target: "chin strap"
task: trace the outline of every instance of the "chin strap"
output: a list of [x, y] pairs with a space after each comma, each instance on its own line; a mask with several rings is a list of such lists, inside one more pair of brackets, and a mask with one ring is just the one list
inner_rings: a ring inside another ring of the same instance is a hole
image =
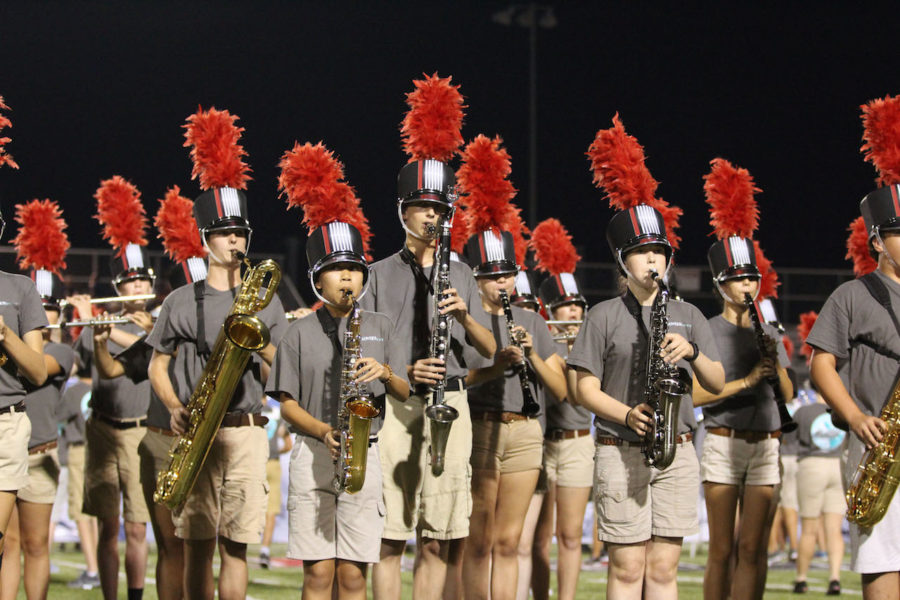
[[[622, 254], [622, 250], [618, 250], [616, 254], [617, 262], [621, 270], [625, 273], [626, 277], [633, 280], [638, 281], [628, 269], [625, 265]], [[665, 267], [659, 275], [660, 278], [664, 278], [668, 272], [671, 265], [671, 257], [666, 263]]]
[[[714, 284], [719, 293], [723, 299], [729, 299], [734, 303], [740, 305], [744, 305], [744, 302], [735, 299], [725, 292], [723, 288], [721, 287], [721, 283], [718, 279], [714, 279]], [[753, 301], [756, 302], [759, 292], [759, 286], [757, 286], [757, 290], [753, 295]]]
[[881, 254], [885, 255], [895, 269], [900, 270], [900, 266], [894, 258], [888, 251], [886, 245], [885, 245], [880, 233], [880, 228], [875, 228], [875, 238], [882, 244], [882, 250]]
[[[322, 302], [327, 305], [335, 307], [339, 307], [340, 306], [324, 298], [319, 291], [314, 282], [314, 275], [311, 271], [308, 277], [314, 295]], [[367, 280], [358, 296], [353, 299], [357, 302], [364, 297], [368, 289], [369, 280]]]

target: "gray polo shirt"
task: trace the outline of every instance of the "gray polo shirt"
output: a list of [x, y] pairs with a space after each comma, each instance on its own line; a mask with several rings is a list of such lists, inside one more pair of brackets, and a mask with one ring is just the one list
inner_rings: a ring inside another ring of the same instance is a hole
[[[174, 373], [172, 381], [176, 394], [183, 404], [187, 404], [195, 388], [201, 379], [208, 357], [199, 355], [197, 346], [198, 334], [197, 306], [194, 294], [194, 284], [186, 284], [172, 292], [164, 301], [159, 315], [152, 331], [145, 341], [159, 353], [173, 355], [170, 376]], [[216, 290], [204, 280], [203, 286], [204, 334], [209, 350], [213, 349], [218, 335], [229, 312], [239, 287], [224, 291]], [[255, 353], [251, 358], [237, 386], [227, 412], [242, 414], [259, 413], [262, 408], [263, 389], [258, 373], [261, 359]], [[280, 299], [276, 296], [268, 306], [254, 315], [270, 328], [271, 343], [277, 346], [288, 325]]]
[[[6, 326], [20, 338], [27, 332], [47, 326], [48, 322], [34, 283], [29, 277], [0, 271], [0, 313]], [[14, 360], [8, 359], [0, 371], [0, 408], [11, 406], [23, 400], [26, 394], [22, 381], [17, 375], [18, 369]]]
[[[422, 358], [428, 357], [428, 347], [414, 348], [414, 337], [413, 333], [416, 281], [410, 265], [406, 264], [398, 252], [370, 266], [369, 287], [367, 294], [361, 298], [360, 305], [364, 310], [384, 313], [395, 325], [394, 336], [406, 345], [405, 351], [410, 364]], [[476, 321], [483, 323], [486, 316], [481, 305], [480, 296], [471, 269], [463, 263], [450, 261], [450, 282], [465, 302], [469, 312]], [[472, 355], [463, 351], [471, 345], [461, 324], [453, 320], [451, 327], [450, 351], [447, 355], [446, 378], [465, 377], [468, 371], [467, 357]], [[427, 323], [430, 328], [432, 320], [432, 294], [426, 294]], [[431, 277], [432, 267], [428, 267], [423, 270], [427, 277]]]
[[[733, 429], [768, 432], [777, 431], [781, 427], [773, 389], [766, 381], [762, 380], [754, 387], [710, 405], [703, 407], [704, 423], [708, 427], [725, 426]], [[754, 329], [736, 326], [719, 315], [708, 320], [718, 348], [725, 373], [725, 381], [732, 381], [748, 376], [760, 359]], [[775, 327], [763, 323], [765, 333], [776, 340], [779, 365], [785, 367], [789, 366], [789, 361], [780, 335]]]
[[[545, 391], [544, 395], [546, 404], [547, 422], [547, 429], [581, 430], [591, 428], [592, 414], [587, 408], [574, 405], [566, 400], [558, 401]], [[568, 355], [568, 344], [564, 341], [556, 342], [556, 353], [566, 361]]]
[[797, 458], [801, 459], [809, 456], [839, 458], [843, 441], [846, 433], [832, 425], [831, 414], [827, 412], [827, 405], [818, 402], [802, 406], [794, 413], [793, 418], [798, 423], [797, 436], [798, 443], [797, 450]]
[[[844, 381], [850, 395], [864, 414], [878, 416], [891, 394], [898, 371], [898, 360], [875, 350], [873, 346], [884, 348], [896, 355], [900, 355], [900, 340], [889, 314], [871, 295], [860, 280], [853, 280], [840, 285], [826, 301], [807, 339], [808, 345], [836, 356], [839, 372], [847, 373]], [[876, 274], [886, 286], [895, 314], [900, 308], [900, 285], [876, 270]], [[859, 464], [865, 447], [856, 436], [851, 435], [848, 460], [849, 465]]]
[[59, 453], [60, 464], [67, 465], [68, 446], [71, 444], [84, 443], [85, 423], [84, 411], [88, 406], [91, 393], [91, 386], [73, 377], [71, 384], [66, 387], [62, 395], [62, 401], [58, 415], [58, 419], [61, 426]]
[[[468, 391], [468, 400], [472, 412], [490, 412], [505, 411], [522, 413], [524, 401], [519, 376], [511, 369], [507, 369], [502, 377], [496, 378], [471, 387]], [[547, 324], [539, 314], [512, 305], [513, 321], [532, 334], [534, 349], [542, 359], [546, 360], [556, 352], [557, 348], [551, 337]], [[510, 345], [505, 315], [490, 315], [483, 313], [484, 317], [479, 322], [491, 331], [497, 344], [498, 350]], [[541, 412], [544, 412], [544, 396], [541, 384], [537, 380], [532, 388], [533, 397], [541, 406]], [[495, 363], [493, 358], [488, 359], [479, 356], [472, 368], [486, 367]]]
[[25, 385], [28, 393], [25, 398], [26, 406], [26, 411], [32, 426], [29, 448], [53, 441], [58, 438], [58, 414], [61, 408], [62, 392], [75, 361], [75, 355], [73, 349], [66, 345], [50, 342], [44, 346], [43, 353], [52, 357], [60, 365], [61, 373], [48, 378], [43, 385], [37, 387], [25, 381]]
[[[280, 400], [280, 394], [285, 393], [292, 398], [313, 417], [334, 427], [338, 425], [342, 360], [332, 340], [326, 335], [317, 316], [313, 314], [298, 320], [291, 324], [278, 347], [266, 388], [270, 397]], [[380, 362], [389, 364], [395, 376], [406, 382], [406, 371], [407, 359], [404, 340], [397, 340], [392, 322], [383, 314], [364, 311], [361, 315], [361, 357], [372, 357]], [[376, 433], [380, 428], [383, 415], [385, 385], [377, 380], [368, 384], [368, 389], [375, 399], [383, 414], [372, 422], [371, 433]], [[343, 343], [348, 320], [344, 318], [338, 322], [338, 339]]]
[[[110, 379], [101, 378], [93, 359], [94, 345], [92, 328], [86, 327], [82, 331], [75, 343], [74, 347], [80, 368], [90, 367], [92, 378], [92, 391], [91, 406], [92, 410], [114, 419], [133, 419], [143, 417], [147, 414], [150, 394], [149, 379], [136, 384], [125, 375]], [[130, 322], [114, 326], [132, 334], [142, 335], [145, 331], [135, 323]], [[107, 349], [111, 355], [116, 356], [127, 348], [107, 339]]]
[[[647, 342], [643, 341], [638, 324], [626, 306], [622, 296], [597, 304], [589, 310], [567, 361], [568, 366], [585, 369], [600, 380], [602, 391], [630, 407], [642, 403], [646, 379], [646, 364]], [[670, 300], [668, 304], [668, 332], [682, 335], [689, 341], [697, 344], [700, 351], [713, 361], [719, 361], [719, 353], [712, 336], [708, 321], [697, 308], [686, 302]], [[598, 432], [631, 441], [639, 441], [639, 435], [624, 426], [596, 417], [594, 421]], [[678, 434], [695, 430], [696, 426], [691, 395], [686, 393], [681, 400], [679, 408]], [[650, 306], [642, 306], [641, 311], [644, 326], [649, 329]], [[676, 364], [692, 373], [691, 365], [684, 359]]]

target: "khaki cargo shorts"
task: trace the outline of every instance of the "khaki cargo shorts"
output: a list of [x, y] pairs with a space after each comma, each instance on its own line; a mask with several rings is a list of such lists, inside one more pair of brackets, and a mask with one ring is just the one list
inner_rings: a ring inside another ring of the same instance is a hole
[[103, 519], [118, 518], [120, 511], [120, 500], [123, 507], [123, 519], [128, 522], [145, 523], [149, 521], [149, 514], [140, 481], [140, 461], [137, 449], [147, 430], [143, 427], [134, 427], [127, 429], [119, 429], [97, 418], [91, 418], [87, 421], [85, 430], [86, 452], [84, 475], [84, 498], [82, 512]]

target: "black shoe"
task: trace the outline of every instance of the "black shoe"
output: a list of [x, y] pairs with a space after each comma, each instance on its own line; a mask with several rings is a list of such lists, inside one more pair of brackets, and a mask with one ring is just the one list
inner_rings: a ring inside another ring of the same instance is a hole
[[832, 596], [841, 595], [841, 588], [839, 580], [830, 580], [826, 594], [827, 595]]
[[264, 569], [270, 569], [270, 556], [268, 552], [261, 552], [259, 559], [260, 566]]
[[806, 581], [795, 581], [794, 584], [793, 593], [798, 594], [805, 594], [808, 590], [808, 585]]

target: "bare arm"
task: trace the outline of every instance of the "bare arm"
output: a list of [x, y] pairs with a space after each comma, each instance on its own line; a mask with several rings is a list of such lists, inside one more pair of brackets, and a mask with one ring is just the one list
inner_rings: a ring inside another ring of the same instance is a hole
[[331, 426], [316, 418], [303, 408], [289, 395], [281, 392], [281, 414], [284, 419], [298, 430], [323, 442], [330, 450], [334, 458], [339, 453], [340, 447], [337, 432]]
[[601, 418], [618, 424], [627, 426], [640, 435], [645, 435], [651, 420], [648, 414], [653, 411], [648, 405], [643, 403], [633, 408], [619, 401], [602, 391], [600, 380], [589, 372], [581, 369], [576, 369], [576, 376], [577, 402]]
[[883, 439], [883, 433], [887, 431], [887, 426], [880, 418], [867, 415], [860, 410], [848, 392], [836, 370], [836, 355], [814, 349], [810, 364], [810, 373], [812, 381], [828, 405], [837, 413], [839, 417], [846, 421], [858, 438], [870, 448]]
[[442, 314], [451, 314], [463, 327], [474, 348], [485, 358], [491, 358], [497, 350], [497, 345], [493, 335], [488, 329], [477, 322], [469, 313], [465, 302], [458, 294], [457, 290], [449, 287], [446, 291], [446, 298], [439, 303]]
[[114, 359], [108, 350], [107, 343], [109, 329], [105, 327], [95, 328], [93, 339], [94, 343], [93, 346], [94, 349], [93, 356], [99, 374], [101, 378], [108, 379], [116, 378], [125, 374], [125, 369], [121, 362]]
[[0, 317], [0, 347], [17, 366], [21, 375], [34, 385], [41, 386], [46, 380], [48, 375], [43, 353], [43, 335], [41, 330], [37, 329], [27, 332], [21, 338], [5, 325], [2, 317]]
[[276, 348], [273, 344], [269, 343], [267, 346], [257, 352], [258, 355], [264, 360], [267, 365], [271, 366], [274, 359]]
[[178, 398], [168, 374], [168, 369], [172, 356], [154, 350], [148, 369], [148, 374], [153, 390], [168, 409], [171, 415], [170, 426], [175, 433], [183, 434], [188, 425], [188, 411]]

